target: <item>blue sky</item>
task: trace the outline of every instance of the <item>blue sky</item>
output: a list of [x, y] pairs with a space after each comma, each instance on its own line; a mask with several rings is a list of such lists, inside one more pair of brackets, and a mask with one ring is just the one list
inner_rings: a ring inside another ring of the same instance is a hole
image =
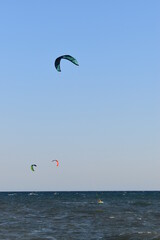
[[[2, 0], [0, 4], [0, 111], [0, 160], [1, 164], [0, 173], [0, 191], [30, 190], [123, 190], [160, 190], [160, 177], [159, 173], [160, 165], [160, 75], [160, 18], [159, 14], [160, 8], [160, 1], [117, 1], [95, 0], [81, 1], [63, 0], [59, 1], [39, 0], [16, 1]], [[61, 63], [61, 74], [54, 69], [54, 61], [59, 55], [69, 54], [75, 57], [79, 63], [79, 68], [64, 59]], [[60, 162], [59, 168], [55, 167], [51, 160], [57, 158]], [[36, 163], [38, 167], [34, 173], [30, 170], [31, 163]]]

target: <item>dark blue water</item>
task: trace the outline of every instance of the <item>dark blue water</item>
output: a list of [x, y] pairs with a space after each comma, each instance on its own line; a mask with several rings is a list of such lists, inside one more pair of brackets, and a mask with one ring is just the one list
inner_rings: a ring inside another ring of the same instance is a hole
[[[160, 239], [160, 192], [31, 192], [19, 192], [17, 193], [9, 192], [0, 193], [0, 240], [16, 240], [21, 239], [36, 240], [45, 239], [62, 240], [109, 239], [113, 240], [144, 239]], [[102, 200], [104, 204], [98, 204], [98, 199]]]

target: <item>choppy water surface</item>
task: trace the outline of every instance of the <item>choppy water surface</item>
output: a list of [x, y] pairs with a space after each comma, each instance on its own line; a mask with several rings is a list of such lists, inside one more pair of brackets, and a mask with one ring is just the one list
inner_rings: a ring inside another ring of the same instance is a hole
[[[0, 193], [0, 239], [3, 240], [21, 239], [36, 240], [47, 239], [58, 240], [62, 240], [109, 239], [113, 240], [144, 239], [160, 239], [160, 192], [33, 192], [14, 193], [8, 192]], [[103, 204], [98, 204], [97, 202], [99, 198], [103, 200]]]

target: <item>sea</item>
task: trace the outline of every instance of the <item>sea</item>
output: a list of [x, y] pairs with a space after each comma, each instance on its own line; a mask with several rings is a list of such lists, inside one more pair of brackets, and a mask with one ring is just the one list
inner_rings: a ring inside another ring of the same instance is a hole
[[160, 240], [160, 192], [158, 191], [153, 192], [129, 191], [123, 191], [117, 192], [113, 191], [107, 192], [0, 192], [0, 240], [97, 240], [101, 239], [116, 240], [122, 240], [155, 239]]

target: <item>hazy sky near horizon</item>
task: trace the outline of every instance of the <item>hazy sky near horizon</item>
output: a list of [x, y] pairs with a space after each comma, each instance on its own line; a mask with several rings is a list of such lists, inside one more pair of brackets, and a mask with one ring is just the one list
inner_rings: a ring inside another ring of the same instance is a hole
[[[0, 159], [0, 191], [67, 190], [160, 190], [160, 33], [160, 1], [136, 0], [132, 1], [86, 0], [79, 1], [67, 0], [56, 1], [46, 0], [27, 0], [21, 1], [1, 0], [0, 5]], [[75, 57], [79, 63], [79, 68], [64, 59], [61, 63], [61, 74], [54, 69], [54, 61], [59, 55], [69, 54]], [[37, 164], [36, 172], [32, 172], [29, 167], [33, 163]], [[59, 159], [60, 164], [58, 168], [50, 160]]]

